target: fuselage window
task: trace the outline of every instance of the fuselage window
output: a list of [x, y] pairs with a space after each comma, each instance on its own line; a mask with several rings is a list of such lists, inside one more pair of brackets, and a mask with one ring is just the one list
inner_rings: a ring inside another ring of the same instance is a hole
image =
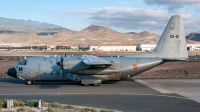
[[23, 67], [19, 67], [18, 71], [19, 69], [19, 71], [23, 71]]

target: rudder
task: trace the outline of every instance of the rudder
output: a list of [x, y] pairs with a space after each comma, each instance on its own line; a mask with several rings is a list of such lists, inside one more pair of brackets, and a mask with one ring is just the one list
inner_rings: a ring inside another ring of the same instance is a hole
[[181, 16], [177, 15], [175, 15], [170, 18], [170, 19], [156, 47], [152, 53], [148, 53], [136, 55], [128, 56], [131, 57], [139, 57], [156, 58], [161, 58], [165, 60], [187, 60], [188, 58], [188, 54], [186, 44], [185, 34], [184, 29], [184, 24], [182, 19]]
[[184, 24], [182, 19], [181, 16], [177, 15], [173, 15], [175, 16], [172, 16], [167, 25], [156, 47], [152, 53], [155, 57], [159, 57], [167, 59], [182, 59], [184, 60], [188, 58], [188, 56], [186, 44], [185, 33], [184, 28]]

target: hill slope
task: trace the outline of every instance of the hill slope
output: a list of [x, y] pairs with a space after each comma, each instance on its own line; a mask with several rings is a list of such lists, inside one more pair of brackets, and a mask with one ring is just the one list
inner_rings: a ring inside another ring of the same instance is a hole
[[78, 45], [132, 45], [145, 43], [148, 44], [155, 44], [159, 40], [159, 36], [157, 35], [146, 31], [138, 33], [132, 34], [121, 33], [116, 31], [112, 29], [111, 28], [94, 25], [91, 25], [86, 28], [80, 31], [71, 33], [73, 32], [64, 31], [57, 33], [54, 37], [58, 38], [62, 38], [68, 40], [68, 43], [71, 44], [73, 43]]
[[0, 28], [4, 28], [17, 30], [13, 28], [17, 28], [32, 29], [57, 29], [64, 28], [56, 25], [55, 25], [47, 23], [41, 23], [36, 21], [28, 20], [19, 20], [15, 19], [3, 18], [0, 17]]
[[186, 39], [196, 41], [198, 41], [199, 43], [200, 39], [200, 33], [194, 32], [190, 33], [187, 37], [186, 35]]
[[3, 43], [7, 43], [11, 45], [14, 44], [21, 44], [25, 45], [38, 44], [62, 45], [125, 45], [146, 44], [156, 44], [159, 39], [159, 36], [155, 34], [146, 31], [138, 33], [121, 33], [114, 30], [108, 27], [104, 27], [95, 25], [93, 24], [84, 29], [80, 31], [74, 31], [55, 25], [47, 23], [41, 23], [36, 21], [28, 20], [18, 20], [14, 19], [0, 18], [0, 42]]

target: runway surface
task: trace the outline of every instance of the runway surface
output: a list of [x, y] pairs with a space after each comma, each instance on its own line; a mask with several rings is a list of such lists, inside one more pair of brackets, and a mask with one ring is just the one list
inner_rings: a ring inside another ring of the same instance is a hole
[[127, 112], [143, 112], [147, 111], [153, 112], [157, 111], [168, 112], [178, 112], [176, 111], [187, 112], [189, 111], [194, 112], [200, 112], [199, 94], [200, 80], [193, 80], [191, 79], [187, 80], [155, 79], [130, 79], [123, 81], [116, 82], [112, 81], [106, 82], [102, 84], [98, 87], [92, 86], [82, 86], [77, 83], [68, 81], [64, 82], [50, 82], [36, 83], [32, 85], [25, 85], [26, 82], [21, 80], [10, 78], [6, 78], [4, 79], [0, 79], [0, 99], [16, 99], [21, 100], [25, 102], [32, 99], [42, 99], [46, 102], [58, 102], [60, 103], [77, 105], [88, 106], [100, 108], [104, 108], [122, 111]]

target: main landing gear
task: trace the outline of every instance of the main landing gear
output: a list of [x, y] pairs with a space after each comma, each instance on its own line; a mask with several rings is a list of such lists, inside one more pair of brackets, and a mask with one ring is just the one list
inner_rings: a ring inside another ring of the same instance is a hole
[[94, 83], [96, 84], [91, 84], [94, 86], [100, 86], [100, 83]]
[[93, 84], [81, 84], [84, 86], [90, 86], [91, 85], [96, 86], [100, 86], [100, 83], [97, 83]]

